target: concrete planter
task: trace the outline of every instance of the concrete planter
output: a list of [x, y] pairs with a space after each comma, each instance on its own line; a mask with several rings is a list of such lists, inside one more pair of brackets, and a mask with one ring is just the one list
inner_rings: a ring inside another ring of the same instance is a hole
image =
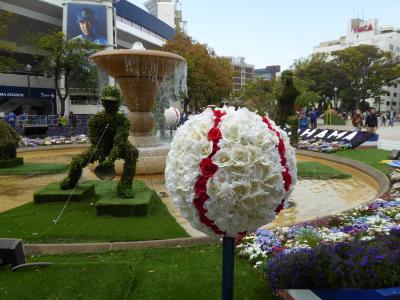
[[400, 287], [391, 287], [393, 288], [377, 289], [349, 289], [327, 290], [311, 290], [303, 289], [305, 290], [297, 289], [279, 290], [278, 294], [282, 299], [291, 300], [338, 300], [336, 299], [345, 300], [352, 300], [356, 299], [371, 300], [391, 300], [400, 299]]

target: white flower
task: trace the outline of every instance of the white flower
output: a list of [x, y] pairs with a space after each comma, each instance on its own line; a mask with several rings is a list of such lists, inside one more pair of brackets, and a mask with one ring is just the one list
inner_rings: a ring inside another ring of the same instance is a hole
[[244, 166], [249, 164], [250, 160], [249, 156], [249, 152], [245, 148], [240, 145], [236, 145], [232, 147], [232, 160], [235, 166]]
[[212, 159], [215, 164], [219, 167], [224, 167], [229, 166], [233, 164], [231, 152], [225, 149], [221, 149], [214, 155]]
[[254, 146], [247, 146], [247, 150], [249, 154], [249, 158], [252, 163], [256, 163], [257, 162], [261, 159], [262, 155], [261, 149]]
[[204, 142], [200, 147], [200, 155], [202, 158], [206, 158], [207, 157], [212, 153], [213, 147], [213, 143], [211, 142]]
[[221, 130], [223, 136], [223, 140], [224, 140], [230, 143], [239, 143], [240, 141], [241, 136], [240, 133], [240, 129], [239, 124], [233, 123], [235, 124], [231, 124], [225, 125], [227, 123], [223, 123]]

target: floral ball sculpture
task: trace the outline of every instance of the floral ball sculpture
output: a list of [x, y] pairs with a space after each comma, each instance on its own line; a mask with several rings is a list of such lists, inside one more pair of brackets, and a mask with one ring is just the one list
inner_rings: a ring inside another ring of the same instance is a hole
[[293, 190], [297, 177], [296, 161], [294, 151], [290, 144], [287, 134], [266, 117], [261, 117], [245, 108], [236, 111], [232, 108], [225, 108], [215, 110], [207, 109], [202, 114], [191, 117], [183, 126], [179, 127], [174, 138], [167, 158], [166, 173], [166, 185], [175, 203], [187, 220], [191, 223], [193, 227], [209, 235], [230, 236], [251, 232], [273, 220], [278, 212], [284, 207], [285, 201]]
[[179, 110], [174, 107], [169, 107], [171, 108], [166, 109], [164, 113], [164, 117], [166, 121], [166, 125], [170, 128], [176, 127], [180, 120], [180, 114]]

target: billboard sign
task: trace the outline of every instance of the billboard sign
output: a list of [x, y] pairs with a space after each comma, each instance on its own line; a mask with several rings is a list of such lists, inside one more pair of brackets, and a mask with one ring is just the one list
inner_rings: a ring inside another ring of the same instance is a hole
[[31, 87], [30, 90], [26, 87], [10, 86], [0, 86], [0, 99], [21, 98], [27, 98], [36, 99], [46, 99], [51, 100], [55, 99], [56, 95], [56, 93], [55, 89], [43, 88], [37, 88]]
[[366, 25], [368, 24], [360, 26], [357, 27], [354, 27], [353, 30], [354, 33], [358, 33], [370, 31], [373, 31], [373, 25], [371, 24]]
[[107, 7], [104, 5], [77, 3], [68, 3], [67, 8], [67, 19], [66, 32], [68, 37], [72, 39], [81, 38], [92, 42], [96, 44], [105, 46], [108, 45], [107, 34]]
[[[300, 139], [305, 140], [320, 140], [328, 142], [340, 141], [351, 144], [352, 148], [354, 148], [368, 141], [372, 138], [378, 136], [367, 132], [356, 131], [346, 130], [322, 129], [299, 129], [298, 131]], [[291, 135], [290, 129], [286, 128], [285, 129], [289, 136]]]

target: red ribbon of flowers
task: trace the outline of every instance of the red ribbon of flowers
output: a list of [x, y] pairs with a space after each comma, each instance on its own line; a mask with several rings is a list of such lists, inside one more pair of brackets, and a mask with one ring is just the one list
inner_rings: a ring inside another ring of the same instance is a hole
[[[288, 191], [292, 182], [292, 178], [289, 172], [289, 169], [286, 164], [287, 160], [285, 156], [285, 152], [286, 150], [283, 139], [281, 137], [280, 132], [279, 132], [273, 128], [270, 122], [267, 117], [263, 116], [262, 118], [263, 122], [267, 125], [269, 130], [273, 131], [279, 139], [278, 150], [280, 157], [280, 162], [282, 167], [284, 167], [284, 171], [282, 173], [284, 184], [285, 191]], [[285, 199], [283, 199], [279, 205], [275, 210], [276, 213], [279, 213], [284, 207], [284, 205]]]
[[213, 144], [213, 148], [212, 152], [208, 157], [201, 160], [199, 165], [201, 173], [201, 176], [197, 180], [194, 187], [196, 196], [194, 200], [194, 204], [199, 214], [199, 218], [201, 222], [212, 230], [215, 234], [220, 235], [226, 235], [226, 232], [222, 231], [215, 223], [206, 216], [207, 210], [204, 206], [205, 202], [210, 198], [207, 194], [207, 183], [208, 179], [212, 177], [218, 170], [218, 166], [212, 162], [212, 158], [219, 149], [218, 144], [219, 140], [222, 138], [222, 134], [218, 127], [218, 126], [221, 121], [221, 117], [225, 115], [226, 113], [219, 110], [214, 110], [214, 126], [209, 130], [208, 134], [208, 138]]

